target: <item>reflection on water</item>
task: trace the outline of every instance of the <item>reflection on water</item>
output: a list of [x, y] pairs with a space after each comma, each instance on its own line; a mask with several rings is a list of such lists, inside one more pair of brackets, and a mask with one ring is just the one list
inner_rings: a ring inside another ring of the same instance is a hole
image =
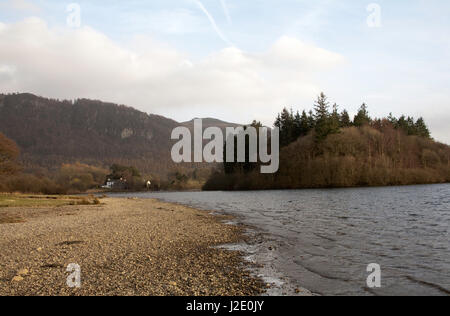
[[[158, 198], [166, 201], [182, 203], [203, 209], [223, 211], [237, 216], [238, 220], [263, 232], [276, 244], [275, 255], [272, 264], [285, 275], [298, 284], [314, 292], [327, 295], [450, 295], [450, 242], [448, 237], [450, 222], [450, 184], [439, 185], [375, 188], [242, 192], [189, 192], [132, 194], [139, 197]], [[382, 269], [382, 289], [366, 289], [367, 266], [371, 263], [379, 263]]]

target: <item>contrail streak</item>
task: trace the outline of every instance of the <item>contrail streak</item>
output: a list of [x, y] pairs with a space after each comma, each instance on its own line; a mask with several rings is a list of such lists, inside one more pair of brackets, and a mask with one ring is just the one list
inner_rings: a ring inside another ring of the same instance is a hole
[[232, 24], [232, 21], [231, 16], [229, 12], [228, 8], [226, 4], [226, 0], [220, 0], [222, 6], [226, 17], [229, 24]]
[[220, 29], [212, 16], [199, 0], [195, 0], [195, 1], [199, 7], [204, 13], [207, 17], [212, 25], [213, 28], [221, 39], [226, 43], [231, 46], [234, 46], [234, 44], [229, 41], [225, 35], [224, 35]]

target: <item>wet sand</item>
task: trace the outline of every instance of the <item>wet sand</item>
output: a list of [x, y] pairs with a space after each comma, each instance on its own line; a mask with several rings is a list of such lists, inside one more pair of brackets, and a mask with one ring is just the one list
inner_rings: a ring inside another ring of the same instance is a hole
[[[241, 242], [244, 238], [242, 227], [222, 224], [224, 217], [210, 215], [209, 213], [180, 205], [160, 202], [156, 200], [124, 199], [101, 199], [102, 205], [75, 205], [34, 208], [0, 208], [0, 217], [15, 219], [0, 224], [0, 295], [171, 295], [252, 296], [264, 293], [264, 284], [248, 272], [242, 253], [220, 249], [215, 246]], [[70, 273], [66, 271], [68, 264], [78, 264], [81, 269], [81, 288], [71, 288], [65, 283]]]

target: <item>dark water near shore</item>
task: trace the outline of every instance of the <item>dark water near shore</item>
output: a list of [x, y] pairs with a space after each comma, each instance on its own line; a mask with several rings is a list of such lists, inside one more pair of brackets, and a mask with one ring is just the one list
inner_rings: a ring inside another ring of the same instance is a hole
[[[295, 283], [316, 293], [328, 295], [450, 295], [450, 184], [419, 186], [317, 190], [270, 191], [248, 192], [187, 192], [130, 194], [142, 198], [157, 198], [170, 202], [176, 202], [207, 210], [219, 210], [236, 216], [240, 222], [251, 225], [264, 234], [273, 246], [271, 264]], [[382, 272], [382, 289], [366, 289], [367, 266], [371, 263], [380, 264]]]

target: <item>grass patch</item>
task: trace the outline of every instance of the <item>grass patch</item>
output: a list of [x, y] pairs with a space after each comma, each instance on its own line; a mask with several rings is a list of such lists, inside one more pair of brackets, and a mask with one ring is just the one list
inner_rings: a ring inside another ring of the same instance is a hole
[[91, 195], [89, 196], [78, 196], [80, 197], [70, 196], [32, 195], [16, 194], [6, 194], [0, 193], [0, 224], [8, 224], [23, 223], [27, 221], [19, 215], [13, 213], [18, 213], [13, 208], [26, 208], [39, 209], [41, 208], [45, 209], [59, 207], [69, 205], [100, 205], [101, 203], [100, 199]]
[[0, 194], [0, 208], [13, 207], [55, 207], [67, 205], [97, 205], [101, 204], [100, 200], [94, 196], [82, 197], [61, 196], [39, 195], [8, 194]]

